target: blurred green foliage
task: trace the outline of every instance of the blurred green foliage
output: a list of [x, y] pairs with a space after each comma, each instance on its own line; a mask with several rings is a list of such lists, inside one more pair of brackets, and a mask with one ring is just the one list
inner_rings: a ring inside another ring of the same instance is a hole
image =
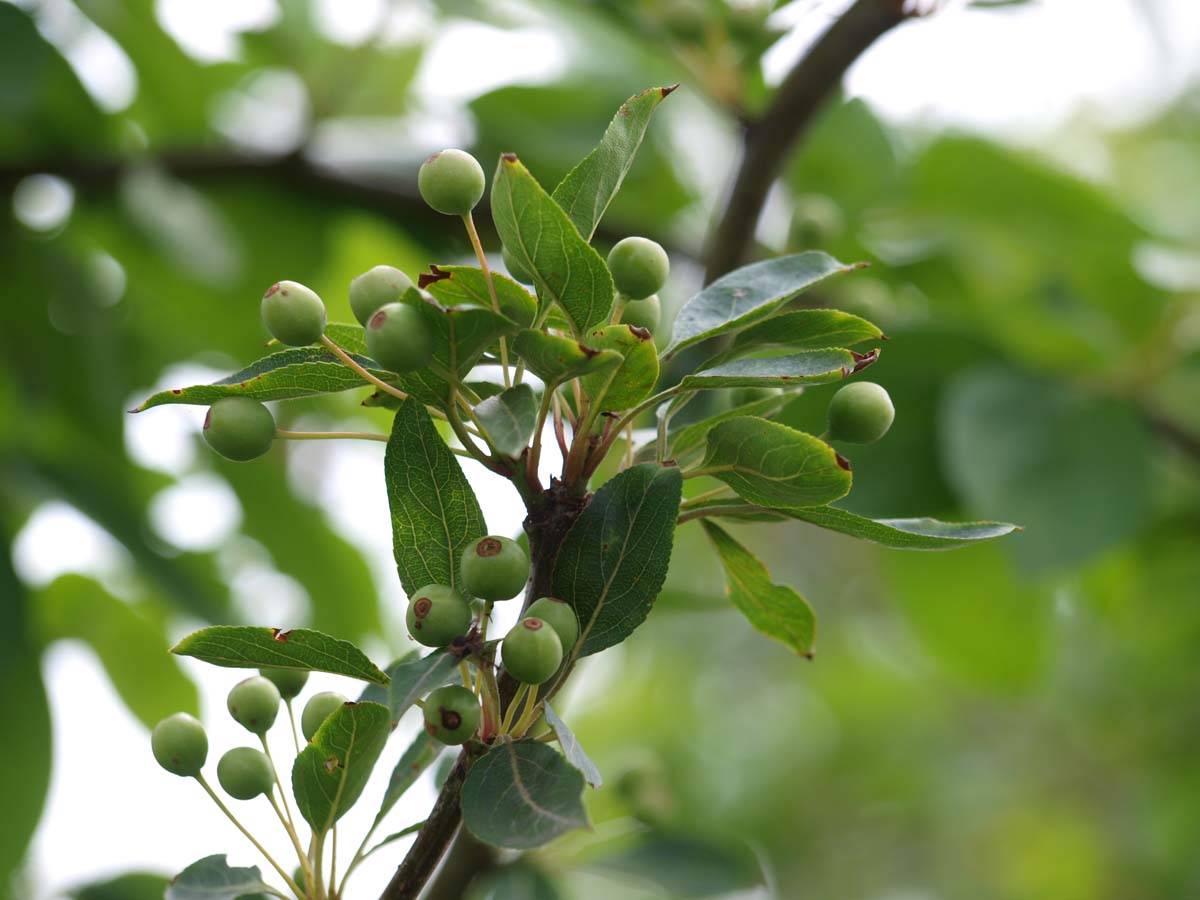
[[[886, 552], [801, 525], [735, 529], [783, 582], [818, 600], [818, 654], [811, 665], [755, 635], [724, 599], [719, 569], [694, 523], [680, 529], [670, 582], [646, 628], [594, 665], [595, 683], [566, 712], [609, 784], [588, 797], [600, 832], [566, 839], [479, 890], [575, 891], [577, 896], [692, 896], [695, 857], [732, 860], [700, 888], [736, 878], [750, 846], [767, 862], [780, 897], [958, 897], [1003, 900], [1181, 897], [1200, 893], [1197, 680], [1191, 655], [1200, 637], [1200, 343], [1196, 338], [1200, 131], [1193, 97], [1138, 128], [1101, 136], [1111, 165], [1104, 181], [1083, 181], [1034, 154], [970, 136], [892, 129], [859, 100], [825, 109], [787, 168], [782, 196], [791, 224], [763, 253], [815, 247], [874, 267], [823, 289], [818, 301], [870, 316], [891, 338], [870, 376], [889, 388], [899, 414], [881, 445], [856, 449], [853, 509], [866, 514], [1009, 518], [1027, 529], [1013, 540], [947, 555]], [[463, 120], [462, 141], [486, 162], [511, 149], [550, 186], [593, 144], [619, 101], [650, 84], [684, 83], [656, 122], [597, 243], [644, 232], [671, 246], [675, 273], [663, 299], [668, 316], [696, 286], [697, 250], [729, 172], [718, 170], [738, 117], [761, 109], [769, 95], [758, 60], [779, 36], [758, 6], [705, 0], [541, 5], [536, 12], [568, 47], [566, 70], [554, 83], [491, 88], [451, 111], [420, 97], [417, 75], [428, 48], [448, 21], [464, 16], [503, 29], [525, 24], [518, 7], [462, 1], [427, 6], [407, 32], [354, 46], [333, 42], [300, 0], [281, 2], [278, 21], [242, 36], [235, 60], [197, 61], [163, 29], [150, 1], [77, 0], [77, 11], [117, 42], [138, 77], [133, 101], [114, 112], [87, 92], [41, 2], [0, 3], [0, 264], [6, 296], [0, 353], [0, 534], [12, 537], [49, 500], [70, 503], [123, 547], [119, 578], [82, 573], [24, 585], [0, 559], [0, 679], [6, 751], [23, 775], [8, 782], [0, 836], [0, 881], [20, 864], [50, 780], [50, 726], [37, 659], [50, 641], [79, 638], [91, 645], [125, 703], [143, 722], [195, 703], [195, 687], [160, 652], [184, 620], [239, 621], [251, 613], [230, 594], [241, 553], [304, 585], [314, 627], [377, 647], [400, 646], [371, 568], [384, 571], [316, 501], [325, 486], [319, 465], [279, 449], [249, 468], [201, 452], [172, 465], [130, 455], [124, 412], [183, 361], [229, 372], [261, 354], [258, 296], [279, 277], [304, 281], [324, 295], [334, 321], [350, 319], [345, 291], [352, 276], [383, 261], [416, 273], [470, 252], [455, 222], [428, 213], [415, 199], [415, 169], [430, 146], [419, 121]], [[147, 513], [158, 493], [199, 472], [225, 480], [241, 505], [240, 524], [217, 547], [174, 547]], [[349, 395], [287, 405], [284, 416], [385, 422], [388, 414]], [[828, 392], [813, 389], [790, 405], [784, 419], [819, 432]], [[217, 112], [254, 97], [265, 123], [235, 135]], [[653, 838], [595, 865], [597, 846], [646, 831]], [[260, 92], [270, 72], [296, 81], [301, 103]], [[40, 222], [58, 184], [71, 191], [67, 215]], [[271, 133], [272, 114], [300, 120], [296, 135]], [[677, 379], [694, 360], [685, 354], [663, 376]]]

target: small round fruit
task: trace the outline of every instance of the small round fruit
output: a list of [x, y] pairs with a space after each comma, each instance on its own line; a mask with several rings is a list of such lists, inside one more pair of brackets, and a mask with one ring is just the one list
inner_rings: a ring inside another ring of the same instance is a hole
[[206, 732], [199, 721], [186, 713], [177, 713], [159, 722], [152, 731], [151, 741], [153, 754], [158, 763], [169, 772], [181, 776], [197, 776], [207, 759], [208, 743]]
[[557, 634], [552, 627], [539, 618], [527, 616], [511, 629], [501, 644], [502, 661], [507, 672], [523, 684], [541, 684], [550, 678], [557, 670], [563, 659], [563, 646]]
[[489, 535], [468, 546], [462, 557], [462, 573], [464, 588], [472, 595], [486, 600], [499, 601], [511, 599], [522, 591], [529, 577], [530, 563], [525, 551], [515, 542], [507, 537]]
[[369, 319], [366, 326], [366, 343], [369, 355], [386, 369], [396, 372], [408, 372], [423, 368], [429, 363], [433, 354], [433, 340], [428, 327], [417, 310], [411, 306], [397, 302], [383, 305]]
[[203, 425], [203, 436], [210, 447], [220, 455], [232, 461], [249, 461], [262, 455], [270, 449], [276, 433], [275, 422], [271, 413], [263, 404], [246, 397], [232, 396], [216, 400], [209, 409]]
[[305, 346], [320, 341], [326, 323], [326, 312], [324, 304], [320, 297], [308, 287], [293, 281], [281, 281], [271, 286], [262, 297], [261, 312], [264, 323], [272, 336], [284, 344], [292, 346]]
[[373, 314], [383, 306], [397, 301], [409, 289], [414, 287], [413, 282], [403, 271], [388, 265], [378, 265], [350, 281], [349, 298], [352, 311], [359, 323], [365, 326]]
[[520, 260], [511, 252], [507, 246], [502, 246], [502, 259], [506, 268], [513, 279], [525, 284], [532, 284], [534, 280], [533, 276]]
[[281, 693], [272, 681], [262, 676], [254, 676], [238, 683], [230, 692], [227, 699], [227, 707], [232, 717], [250, 732], [259, 735], [265, 734], [275, 722], [281, 700]]
[[572, 607], [563, 600], [553, 597], [543, 597], [534, 602], [526, 612], [526, 616], [541, 619], [555, 631], [559, 638], [564, 653], [574, 647], [579, 634], [579, 626], [576, 614]]
[[430, 207], [442, 214], [464, 216], [472, 210], [482, 197], [485, 187], [485, 175], [478, 161], [470, 154], [458, 149], [447, 149], [431, 155], [421, 166], [418, 175], [418, 186], [421, 196]]
[[307, 682], [310, 673], [306, 670], [278, 668], [263, 668], [259, 670], [261, 676], [272, 682], [278, 690], [281, 697], [285, 700], [291, 700], [300, 694]]
[[665, 283], [669, 270], [669, 261], [666, 251], [657, 242], [641, 237], [628, 237], [618, 242], [609, 253], [607, 262], [617, 290], [636, 300], [646, 299], [661, 289]]
[[883, 437], [889, 429], [894, 419], [895, 411], [887, 391], [877, 384], [869, 382], [856, 382], [844, 386], [835, 393], [828, 407], [828, 435], [831, 440], [863, 444], [873, 443]]
[[460, 685], [447, 685], [432, 691], [426, 699], [423, 710], [426, 731], [439, 742], [451, 745], [461, 745], [471, 738], [479, 726], [481, 714], [479, 701], [472, 691]]
[[659, 325], [661, 314], [661, 303], [657, 293], [641, 300], [627, 300], [624, 307], [621, 318], [621, 323], [646, 329], [652, 332], [656, 331]]
[[407, 627], [413, 638], [423, 645], [431, 647], [444, 647], [457, 637], [466, 633], [471, 626], [472, 612], [469, 602], [457, 591], [447, 586], [430, 584], [415, 592], [410, 602], [406, 616]]
[[260, 795], [272, 793], [274, 785], [274, 774], [269, 760], [262, 751], [247, 747], [233, 748], [223, 755], [218, 763], [217, 772], [219, 782], [227, 794], [239, 800], [251, 800]]
[[307, 741], [311, 741], [321, 726], [327, 718], [349, 701], [345, 696], [335, 692], [321, 692], [312, 696], [306, 704], [301, 716], [301, 731]]

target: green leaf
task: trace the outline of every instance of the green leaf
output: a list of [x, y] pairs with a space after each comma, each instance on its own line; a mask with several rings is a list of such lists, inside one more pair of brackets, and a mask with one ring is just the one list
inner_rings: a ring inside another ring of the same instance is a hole
[[520, 858], [515, 862], [501, 866], [485, 873], [472, 883], [470, 892], [465, 900], [565, 900], [565, 896], [549, 874], [525, 858]]
[[385, 455], [384, 469], [392, 521], [394, 555], [402, 587], [410, 596], [428, 584], [455, 586], [459, 583], [460, 558], [467, 545], [488, 532], [477, 500], [456, 459], [437, 431], [423, 405], [410, 398], [397, 411]]
[[328, 672], [383, 685], [388, 684], [388, 677], [354, 644], [313, 630], [301, 628], [285, 631], [276, 628], [249, 626], [211, 626], [189, 634], [170, 650], [174, 654], [193, 657], [217, 666], [237, 668], [273, 667]]
[[831, 506], [787, 509], [786, 515], [821, 527], [897, 549], [926, 550], [953, 549], [1010, 534], [1017, 530], [1017, 526], [1006, 523], [985, 521], [981, 522], [949, 523], [930, 518], [886, 519], [871, 519]]
[[538, 409], [538, 402], [531, 387], [525, 383], [506, 390], [499, 394], [484, 400], [475, 408], [475, 412], [495, 447], [501, 454], [516, 458], [526, 447], [536, 424]]
[[875, 362], [878, 357], [877, 350], [865, 355], [842, 349], [825, 349], [797, 353], [792, 355], [734, 360], [685, 376], [681, 381], [681, 387], [688, 390], [733, 387], [785, 387], [809, 384], [821, 384], [839, 381]]
[[386, 692], [386, 702], [392, 713], [393, 724], [398, 723], [402, 715], [420, 698], [435, 688], [458, 680], [459, 661], [453, 654], [439, 650], [422, 657], [411, 655], [393, 664], [386, 670], [390, 680]]
[[811, 251], [755, 263], [736, 270], [718, 279], [687, 301], [675, 318], [672, 343], [663, 354], [668, 359], [684, 348], [714, 336], [746, 328], [772, 315], [784, 304], [807, 289], [831, 276], [853, 271], [857, 266], [848, 266], [823, 253]]
[[710, 430], [707, 440], [707, 451], [700, 471], [724, 482], [742, 498], [769, 508], [784, 508], [822, 505], [838, 499], [848, 493], [852, 481], [849, 469], [829, 445], [815, 437], [780, 424], [753, 417], [744, 416], [722, 422]]
[[674, 527], [681, 496], [682, 477], [678, 468], [644, 464], [626, 469], [601, 486], [565, 537], [553, 573], [554, 594], [572, 604], [581, 623], [580, 654], [586, 656], [621, 642], [644, 621], [665, 580], [673, 543]]
[[815, 617], [807, 602], [790, 586], [774, 584], [765, 565], [712, 521], [702, 520], [702, 526], [715, 546], [726, 573], [728, 595], [734, 604], [757, 630], [784, 643], [800, 654], [811, 658], [815, 631]]
[[637, 840], [631, 847], [589, 859], [586, 863], [587, 868], [603, 873], [610, 873], [657, 886], [670, 898], [707, 898], [747, 892], [766, 884], [766, 877], [758, 860], [750, 848], [739, 842], [712, 841], [690, 836], [655, 831]]
[[398, 800], [437, 759], [445, 746], [435, 740], [422, 728], [396, 764], [393, 770], [379, 811], [376, 817], [376, 822], [380, 821], [395, 805]]
[[48, 642], [66, 637], [85, 640], [96, 653], [122, 700], [140, 721], [148, 727], [177, 711], [199, 715], [197, 690], [176, 661], [163, 651], [168, 641], [162, 629], [138, 612], [136, 608], [112, 595], [98, 582], [80, 575], [69, 574], [61, 576], [41, 590], [32, 608], [42, 640]]
[[220, 854], [204, 858], [190, 865], [172, 880], [166, 891], [165, 900], [247, 900], [275, 892], [262, 879], [260, 871], [257, 867], [234, 868], [229, 866], [225, 854]]
[[549, 385], [555, 385], [579, 376], [601, 372], [620, 364], [623, 358], [620, 353], [612, 350], [599, 350], [570, 338], [533, 330], [526, 330], [518, 334], [513, 343], [513, 349], [526, 363], [528, 369]]
[[[491, 297], [483, 271], [477, 267], [432, 265], [430, 274], [421, 274], [418, 280], [421, 288], [426, 289], [441, 305], [449, 307], [472, 305], [492, 309]], [[500, 313], [522, 328], [530, 327], [536, 318], [537, 310], [537, 301], [526, 289], [508, 276], [492, 271], [491, 275], [496, 294]]]
[[648, 330], [627, 325], [613, 325], [591, 333], [586, 340], [594, 349], [614, 351], [622, 355], [622, 360], [615, 371], [585, 377], [581, 382], [584, 388], [593, 399], [601, 390], [605, 390], [601, 406], [602, 411], [621, 411], [632, 408], [651, 393], [658, 379], [659, 367], [657, 351], [651, 334]]
[[589, 241], [609, 204], [618, 191], [641, 143], [654, 110], [678, 85], [651, 88], [629, 98], [618, 110], [599, 143], [555, 188], [552, 197], [565, 212], [580, 234]]
[[545, 844], [571, 830], [591, 827], [581, 797], [584, 786], [584, 776], [551, 747], [534, 740], [502, 741], [474, 763], [468, 773], [460, 794], [464, 825], [478, 839], [493, 846], [518, 850], [531, 849]]
[[882, 331], [872, 323], [858, 316], [835, 309], [805, 309], [780, 313], [735, 334], [728, 348], [705, 364], [706, 368], [719, 362], [743, 356], [748, 353], [777, 348], [786, 348], [793, 351], [849, 347], [862, 342], [886, 339]]
[[362, 792], [391, 732], [392, 720], [388, 707], [370, 701], [345, 704], [326, 719], [312, 739], [295, 760], [292, 772], [293, 792], [301, 815], [319, 833], [325, 832], [352, 807]]
[[768, 418], [778, 412], [788, 403], [794, 399], [794, 395], [780, 392], [771, 396], [761, 398], [684, 426], [669, 435], [669, 443], [672, 457], [678, 460], [692, 452], [704, 447], [709, 431], [718, 424], [731, 419], [749, 416]]
[[169, 879], [160, 875], [148, 873], [128, 873], [120, 876], [73, 889], [69, 895], [73, 900], [162, 900], [169, 885]]
[[[502, 313], [493, 312], [489, 297], [484, 305], [479, 305], [472, 294], [462, 305], [448, 306], [426, 300], [416, 289], [411, 289], [402, 296], [400, 301], [416, 309], [429, 325], [433, 335], [434, 346], [433, 357], [447, 371], [456, 372], [460, 379], [465, 378], [487, 349], [497, 343], [500, 337], [516, 333], [522, 326]], [[447, 386], [428, 369], [422, 369], [427, 387], [436, 387], [438, 399], [446, 395]], [[528, 311], [522, 307], [517, 313], [524, 317]], [[460, 272], [458, 277], [471, 280]], [[445, 282], [428, 282], [434, 285]]]
[[612, 279], [603, 260], [587, 242], [561, 209], [513, 154], [503, 154], [492, 183], [491, 207], [497, 230], [506, 248], [533, 277], [540, 303], [554, 302], [564, 311], [577, 335], [607, 322], [615, 296]]
[[588, 784], [595, 788], [602, 786], [602, 777], [598, 768], [586, 753], [570, 729], [547, 702], [544, 706], [546, 722], [554, 732], [568, 762], [580, 771]]

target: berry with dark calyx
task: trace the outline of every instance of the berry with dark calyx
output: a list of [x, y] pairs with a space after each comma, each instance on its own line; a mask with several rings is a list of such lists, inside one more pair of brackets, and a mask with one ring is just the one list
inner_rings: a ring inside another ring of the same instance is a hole
[[375, 311], [366, 324], [366, 342], [369, 355], [386, 369], [396, 372], [408, 372], [423, 368], [429, 363], [433, 355], [433, 340], [428, 326], [416, 309], [406, 304], [396, 302], [386, 304]]
[[260, 675], [273, 683], [284, 700], [291, 700], [300, 694], [308, 680], [310, 673], [307, 669], [263, 668], [259, 670]]
[[260, 736], [265, 734], [275, 722], [281, 700], [281, 693], [273, 682], [262, 676], [254, 676], [238, 683], [230, 692], [227, 699], [227, 707], [232, 717], [250, 732]]
[[413, 282], [404, 272], [392, 266], [378, 265], [352, 280], [349, 289], [349, 298], [352, 311], [359, 323], [365, 326], [373, 314], [383, 306], [397, 301], [408, 290], [414, 287]]
[[263, 404], [246, 397], [232, 396], [217, 399], [209, 409], [203, 425], [203, 436], [210, 447], [220, 455], [229, 460], [243, 462], [257, 458], [269, 450], [275, 437], [276, 427], [272, 414]]
[[235, 799], [250, 800], [261, 795], [272, 793], [274, 785], [274, 773], [269, 760], [262, 751], [247, 747], [233, 748], [223, 755], [218, 763], [217, 771], [218, 779], [225, 792]]
[[579, 634], [578, 618], [573, 608], [563, 600], [553, 597], [542, 597], [533, 603], [526, 612], [527, 616], [541, 619], [555, 631], [559, 638], [564, 653], [569, 651], [574, 647]]
[[479, 699], [468, 689], [460, 685], [447, 685], [432, 691], [425, 700], [423, 709], [426, 731], [437, 740], [447, 745], [461, 745], [471, 738], [479, 726], [481, 715]]
[[661, 301], [657, 294], [653, 294], [641, 300], [627, 299], [624, 306], [621, 317], [621, 323], [649, 330], [653, 333], [658, 329], [661, 316]]
[[293, 281], [281, 281], [271, 286], [264, 295], [261, 306], [261, 312], [264, 323], [272, 336], [284, 344], [292, 346], [304, 346], [318, 342], [324, 331], [326, 320], [326, 312], [324, 304], [320, 297], [308, 287]]
[[507, 672], [520, 682], [526, 684], [540, 684], [548, 680], [557, 670], [563, 659], [563, 646], [555, 630], [543, 620], [532, 616], [526, 616], [511, 629], [501, 643], [502, 661]]
[[413, 638], [423, 645], [431, 647], [444, 647], [457, 637], [466, 633], [470, 627], [472, 619], [471, 604], [459, 592], [447, 586], [430, 584], [415, 592], [410, 602], [406, 616], [407, 627]]
[[475, 207], [483, 195], [485, 187], [485, 175], [478, 161], [470, 154], [458, 149], [447, 149], [431, 155], [421, 166], [418, 175], [418, 186], [421, 196], [430, 207], [443, 214], [465, 216]]
[[471, 544], [463, 553], [461, 564], [464, 588], [472, 595], [486, 600], [501, 601], [510, 599], [521, 593], [529, 577], [530, 563], [525, 551], [514, 541], [506, 537], [489, 535]]
[[894, 419], [895, 411], [890, 397], [885, 389], [877, 384], [869, 382], [856, 382], [844, 386], [835, 393], [828, 407], [828, 436], [830, 440], [862, 444], [872, 443], [883, 437], [889, 429]]
[[665, 250], [655, 241], [642, 237], [628, 237], [618, 242], [609, 253], [607, 263], [617, 290], [635, 300], [646, 299], [662, 288], [669, 272], [669, 259]]
[[507, 246], [502, 246], [502, 259], [508, 272], [513, 279], [524, 284], [532, 284], [534, 280], [533, 276], [520, 260], [511, 252]]
[[177, 713], [162, 720], [153, 729], [151, 737], [152, 750], [156, 760], [164, 769], [173, 774], [186, 777], [198, 775], [207, 759], [208, 743], [206, 732], [199, 721], [186, 713]]
[[343, 694], [329, 691], [315, 694], [307, 702], [301, 716], [301, 731], [307, 741], [311, 741], [326, 719], [349, 701]]

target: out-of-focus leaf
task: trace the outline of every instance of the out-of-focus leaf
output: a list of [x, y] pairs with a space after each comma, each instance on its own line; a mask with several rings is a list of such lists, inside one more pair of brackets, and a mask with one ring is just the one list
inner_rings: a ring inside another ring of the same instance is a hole
[[74, 889], [70, 893], [71, 900], [162, 900], [169, 884], [169, 879], [163, 876], [147, 873], [130, 873]]
[[582, 772], [587, 783], [594, 788], [599, 788], [602, 783], [602, 777], [598, 768], [583, 749], [571, 730], [547, 702], [544, 707], [546, 722], [554, 732], [566, 758], [570, 763]]
[[623, 358], [620, 353], [612, 350], [598, 350], [573, 339], [540, 331], [528, 330], [519, 333], [513, 343], [513, 350], [524, 359], [529, 370], [549, 384], [555, 384], [586, 374], [599, 372], [620, 364]]
[[263, 880], [258, 867], [235, 868], [228, 865], [226, 855], [220, 854], [201, 859], [186, 868], [170, 882], [166, 892], [166, 900], [253, 900], [258, 900], [273, 892]]
[[535, 740], [501, 741], [473, 764], [463, 785], [461, 797], [464, 826], [478, 839], [493, 846], [521, 850], [541, 846], [570, 830], [590, 827], [581, 797], [584, 786], [584, 776], [554, 749]]
[[137, 612], [135, 608], [112, 595], [97, 582], [81, 575], [62, 575], [39, 592], [34, 608], [41, 639], [47, 642], [64, 638], [74, 638], [86, 641], [96, 653], [119, 695], [132, 712], [148, 727], [176, 711], [199, 715], [197, 690], [178, 665], [165, 651], [167, 640], [161, 629]]
[[586, 656], [623, 641], [644, 621], [665, 579], [673, 544], [674, 524], [681, 496], [682, 478], [678, 468], [644, 464], [627, 468], [602, 486], [569, 531], [556, 561], [553, 577], [555, 595], [573, 605], [581, 626], [579, 654]]
[[617, 851], [593, 855], [586, 864], [589, 869], [635, 879], [656, 886], [673, 898], [702, 898], [723, 896], [752, 890], [766, 884], [766, 877], [756, 856], [748, 847], [734, 841], [718, 842], [686, 835], [655, 831], [635, 839], [632, 844]]
[[319, 833], [324, 833], [353, 806], [363, 791], [391, 731], [391, 717], [386, 706], [369, 702], [345, 703], [328, 717], [294, 762], [292, 774], [292, 785], [298, 809], [308, 823]]
[[239, 668], [282, 668], [327, 672], [383, 685], [388, 684], [388, 676], [372, 663], [361, 650], [353, 644], [310, 629], [293, 629], [288, 631], [267, 627], [245, 626], [211, 626], [191, 633], [170, 650], [174, 654], [193, 657], [217, 666]]
[[763, 563], [712, 521], [704, 520], [701, 524], [717, 551], [725, 570], [729, 598], [757, 630], [783, 643], [803, 656], [812, 657], [816, 625], [812, 609], [800, 594], [790, 586], [774, 584]]
[[462, 552], [469, 543], [487, 533], [486, 524], [477, 500], [455, 457], [437, 431], [423, 405], [411, 399], [402, 403], [396, 414], [386, 452], [384, 468], [392, 522], [394, 554], [401, 583], [409, 595], [430, 584], [457, 586]]
[[467, 900], [562, 900], [563, 896], [549, 874], [527, 860], [522, 859], [494, 870], [472, 882]]
[[522, 383], [484, 400], [475, 408], [475, 412], [497, 450], [508, 456], [517, 457], [526, 446], [535, 427], [538, 410], [538, 402], [531, 387]]

